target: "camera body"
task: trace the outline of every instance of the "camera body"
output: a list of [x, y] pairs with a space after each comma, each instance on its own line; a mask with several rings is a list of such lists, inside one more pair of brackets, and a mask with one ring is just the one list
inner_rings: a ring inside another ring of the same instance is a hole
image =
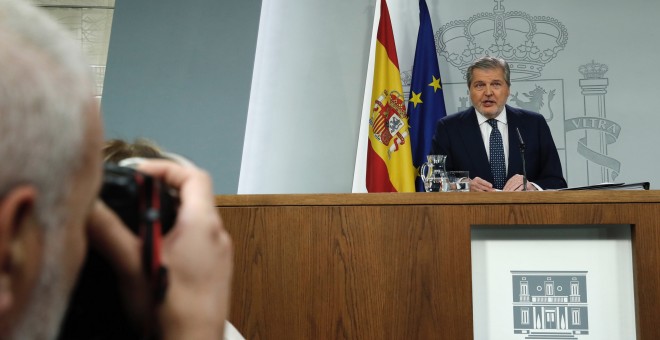
[[[160, 264], [160, 236], [170, 230], [174, 224], [179, 203], [177, 193], [160, 180], [130, 168], [107, 163], [104, 168], [104, 175], [100, 198], [119, 216], [126, 226], [142, 239], [142, 261], [146, 276], [150, 282], [154, 300], [164, 297], [166, 285], [166, 271]], [[134, 325], [127, 315], [119, 289], [119, 279], [108, 261], [90, 247], [78, 281], [71, 297], [71, 301], [59, 335], [59, 339], [143, 339], [143, 330], [140, 325]]]
[[104, 203], [114, 211], [131, 230], [137, 234], [141, 234], [141, 225], [148, 224], [160, 223], [163, 235], [174, 226], [178, 204], [178, 197], [174, 191], [161, 181], [128, 167], [124, 167], [109, 163], [105, 163], [103, 182], [100, 197]]

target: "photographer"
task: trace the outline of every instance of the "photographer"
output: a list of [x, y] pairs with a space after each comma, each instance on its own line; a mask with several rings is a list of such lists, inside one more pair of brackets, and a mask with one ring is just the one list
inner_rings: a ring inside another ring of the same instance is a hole
[[[231, 278], [231, 242], [213, 205], [210, 176], [196, 168], [180, 166], [165, 160], [154, 160], [141, 164], [138, 169], [155, 177], [163, 178], [167, 184], [179, 190], [181, 205], [174, 229], [163, 238], [163, 263], [168, 267], [168, 283], [167, 294], [162, 304], [157, 310], [157, 328], [164, 330], [163, 338], [182, 339], [221, 339], [225, 320], [227, 316]], [[131, 309], [135, 318], [144, 320], [150, 317], [150, 302], [140, 257], [140, 241], [102, 203], [96, 202], [88, 228], [91, 244], [108, 258], [114, 260], [116, 271], [123, 274], [119, 281], [125, 283], [124, 292], [130, 295], [127, 300], [135, 302]]]
[[149, 321], [155, 326], [155, 336], [165, 339], [221, 339], [225, 320], [228, 314], [233, 252], [230, 239], [215, 208], [209, 175], [194, 167], [185, 167], [169, 161], [153, 160], [140, 165], [139, 170], [162, 180], [179, 193], [180, 205], [174, 227], [163, 239], [161, 250], [162, 264], [168, 268], [168, 286], [163, 302], [153, 304], [141, 260], [141, 241], [97, 198], [102, 176], [102, 131], [98, 106], [92, 95], [92, 84], [87, 65], [79, 54], [77, 45], [58, 24], [28, 3], [18, 0], [0, 0], [0, 154], [4, 164], [0, 169], [0, 339], [49, 339], [55, 337], [71, 291], [79, 272], [88, 243], [109, 259], [119, 275], [123, 293], [131, 295], [129, 312], [138, 322]]
[[[102, 150], [103, 159], [106, 166], [100, 198], [129, 226], [134, 234], [144, 234], [146, 229], [158, 224], [159, 234], [167, 234], [171, 228], [176, 216], [177, 196], [161, 183], [157, 183], [150, 178], [145, 178], [130, 168], [147, 159], [166, 159], [185, 166], [194, 166], [190, 161], [179, 155], [167, 152], [148, 139], [139, 138], [131, 143], [117, 138], [106, 141]], [[120, 292], [117, 284], [120, 280], [111, 266], [97, 250], [90, 249], [73, 292], [65, 318], [58, 339], [93, 339], [97, 340], [110, 339], [142, 339], [145, 327], [154, 328], [144, 317], [127, 315], [127, 307], [134, 301], [133, 292]], [[224, 340], [245, 340], [239, 331], [229, 322], [225, 321]], [[145, 255], [149, 259], [149, 250], [154, 248], [142, 237], [142, 261], [145, 262]], [[156, 219], [151, 220], [146, 217], [151, 209], [160, 211]], [[152, 292], [161, 292], [160, 288], [166, 289], [166, 284], [159, 287], [151, 287]], [[160, 283], [159, 277], [151, 275], [150, 283]], [[139, 198], [158, 196], [158, 201]]]

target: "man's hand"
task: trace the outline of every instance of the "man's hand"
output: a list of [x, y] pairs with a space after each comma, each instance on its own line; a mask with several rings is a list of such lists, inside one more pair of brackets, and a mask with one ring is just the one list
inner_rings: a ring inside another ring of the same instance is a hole
[[[508, 180], [503, 189], [503, 191], [522, 191], [524, 187], [523, 182], [523, 176], [519, 174], [516, 174]], [[532, 184], [533, 183], [528, 181], [527, 184], [527, 191], [537, 191], [537, 188]]]
[[489, 182], [479, 177], [476, 177], [471, 180], [470, 181], [470, 191], [475, 192], [488, 192], [495, 191], [492, 184]]
[[[167, 160], [150, 160], [140, 165], [138, 170], [165, 181], [168, 185], [179, 192], [180, 204], [175, 225], [162, 240], [162, 264], [167, 268], [168, 284], [165, 297], [155, 310], [157, 331], [162, 339], [182, 339], [205, 338], [222, 339], [224, 323], [228, 315], [233, 264], [233, 247], [229, 236], [215, 207], [210, 175], [192, 166], [182, 166]], [[88, 232], [91, 244], [107, 257], [114, 266], [121, 280], [125, 297], [129, 300], [129, 314], [141, 322], [152, 319], [152, 303], [147, 281], [142, 266], [140, 250], [141, 241], [106, 207], [99, 201], [91, 217]]]

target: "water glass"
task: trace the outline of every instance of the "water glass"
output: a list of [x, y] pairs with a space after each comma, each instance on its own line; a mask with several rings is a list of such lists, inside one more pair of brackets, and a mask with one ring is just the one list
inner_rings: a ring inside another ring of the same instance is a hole
[[449, 171], [448, 174], [450, 191], [461, 192], [470, 192], [470, 184], [469, 171]]
[[447, 176], [441, 175], [431, 175], [433, 176], [426, 177], [424, 182], [425, 192], [440, 192], [447, 191], [448, 185], [448, 180]]

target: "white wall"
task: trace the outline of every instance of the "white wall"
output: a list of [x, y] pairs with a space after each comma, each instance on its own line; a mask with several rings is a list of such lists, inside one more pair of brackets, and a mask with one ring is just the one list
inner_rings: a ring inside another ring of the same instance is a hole
[[373, 1], [355, 0], [326, 1], [263, 0], [262, 9], [246, 132], [238, 193], [283, 193], [350, 192], [364, 86], [374, 8]]

